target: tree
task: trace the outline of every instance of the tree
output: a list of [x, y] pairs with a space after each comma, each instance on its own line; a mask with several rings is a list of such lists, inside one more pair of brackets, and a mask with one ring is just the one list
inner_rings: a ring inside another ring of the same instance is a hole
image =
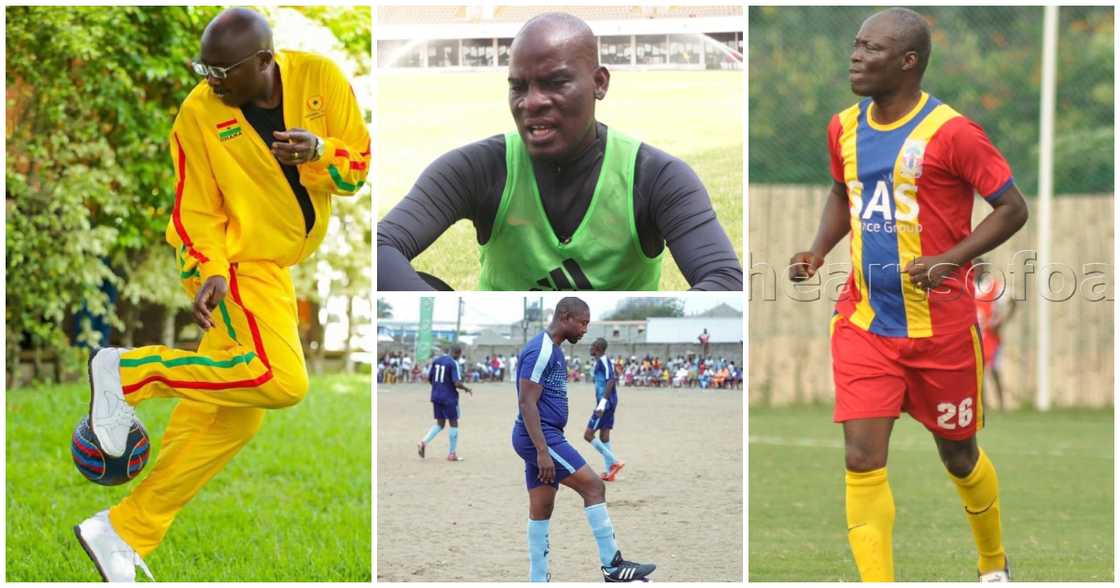
[[363, 75], [370, 73], [370, 63], [369, 59], [372, 49], [372, 37], [370, 33], [371, 12], [369, 6], [299, 6], [294, 8], [305, 16], [329, 28], [357, 64], [356, 74]]
[[[162, 243], [174, 200], [174, 172], [168, 151], [168, 136], [180, 103], [199, 81], [189, 67], [203, 28], [222, 8], [210, 6], [170, 7], [105, 6], [91, 7], [14, 6], [6, 8], [7, 161], [7, 288], [6, 333], [10, 387], [14, 387], [22, 349], [42, 350], [68, 357], [74, 366], [80, 361], [62, 326], [81, 308], [121, 329], [126, 344], [138, 326], [139, 307], [153, 303], [165, 307], [164, 342], [172, 343], [175, 311], [190, 304], [181, 289], [170, 249]], [[303, 13], [334, 31], [362, 71], [369, 71], [369, 7], [310, 7]], [[316, 267], [297, 272], [297, 291], [303, 297], [317, 294]], [[344, 234], [354, 251], [364, 251], [368, 267], [369, 238], [353, 228]], [[107, 344], [87, 328], [77, 339], [90, 344]], [[354, 291], [361, 288], [361, 277], [350, 272], [346, 286]], [[117, 309], [105, 292], [120, 291]]]
[[[81, 306], [121, 327], [101, 286], [107, 281], [118, 285], [157, 250], [151, 244], [161, 241], [172, 201], [173, 171], [167, 156], [166, 140], [177, 106], [196, 81], [186, 64], [196, 48], [199, 31], [218, 9], [213, 7], [7, 7], [6, 83], [8, 106], [6, 182], [7, 186], [7, 289], [6, 330], [10, 386], [14, 386], [20, 348], [46, 349], [71, 356], [62, 323]], [[163, 284], [154, 288], [121, 292], [132, 299], [161, 296], [172, 289]], [[88, 331], [78, 339], [97, 343]], [[168, 270], [166, 281], [173, 284], [176, 278]]]
[[377, 300], [377, 319], [389, 319], [393, 318], [393, 306], [383, 299], [379, 298]]
[[621, 300], [613, 310], [604, 315], [603, 320], [642, 320], [655, 317], [684, 317], [684, 300], [677, 298], [643, 297], [634, 297]]
[[[767, 6], [750, 8], [749, 42], [750, 176], [754, 183], [812, 183], [824, 186], [829, 180], [825, 129], [831, 116], [858, 101], [848, 88], [847, 72], [851, 43], [863, 19], [876, 11], [869, 7], [837, 7]], [[1010, 162], [1018, 185], [1029, 195], [1037, 191], [1042, 14], [1040, 7], [922, 7], [917, 10], [932, 23], [933, 53], [923, 83], [929, 92], [982, 125]], [[1113, 185], [1113, 42], [1114, 16], [1112, 7], [1062, 7], [1059, 14], [1058, 83], [1055, 128], [1055, 190], [1059, 193], [1111, 192]]]

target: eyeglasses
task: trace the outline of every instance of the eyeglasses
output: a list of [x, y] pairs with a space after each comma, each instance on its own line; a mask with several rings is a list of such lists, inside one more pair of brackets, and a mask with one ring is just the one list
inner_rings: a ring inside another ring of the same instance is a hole
[[212, 77], [219, 80], [227, 78], [230, 71], [263, 53], [267, 53], [271, 55], [271, 51], [265, 50], [260, 50], [255, 53], [236, 63], [227, 67], [213, 66], [202, 63], [198, 61], [192, 61], [191, 66], [195, 74], [204, 77]]

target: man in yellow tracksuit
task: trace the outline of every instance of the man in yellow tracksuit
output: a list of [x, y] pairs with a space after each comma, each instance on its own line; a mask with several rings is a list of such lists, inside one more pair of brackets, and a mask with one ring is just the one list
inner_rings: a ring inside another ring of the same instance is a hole
[[169, 140], [176, 177], [174, 208], [165, 238], [177, 250], [177, 270], [193, 303], [193, 315], [205, 334], [196, 353], [160, 346], [100, 349], [90, 358], [91, 422], [101, 448], [111, 456], [123, 453], [135, 405], [154, 396], [181, 398], [173, 412], [153, 471], [122, 502], [74, 527], [79, 540], [106, 581], [133, 580], [137, 564], [151, 576], [141, 558], [152, 552], [160, 543], [179, 510], [255, 435], [267, 410], [298, 404], [308, 390], [308, 378], [298, 331], [296, 299], [288, 268], [311, 256], [326, 235], [333, 194], [351, 195], [363, 186], [370, 160], [370, 138], [350, 85], [332, 61], [310, 53], [273, 50], [270, 28], [260, 14], [244, 9], [228, 9], [215, 18], [204, 31], [195, 72], [206, 77], [182, 103]]

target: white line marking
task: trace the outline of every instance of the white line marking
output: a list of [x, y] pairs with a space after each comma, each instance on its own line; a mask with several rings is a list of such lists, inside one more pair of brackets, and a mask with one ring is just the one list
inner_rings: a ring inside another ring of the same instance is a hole
[[[795, 438], [776, 436], [751, 435], [748, 442], [753, 445], [763, 445], [785, 447], [821, 448], [828, 449], [843, 449], [843, 439]], [[1000, 449], [998, 453], [1037, 457], [1069, 457], [1073, 456], [1109, 460], [1113, 459], [1112, 454], [1104, 454], [1086, 451], [1075, 451], [1070, 443], [1059, 443], [1054, 448], [1047, 450], [1010, 449], [1004, 448]], [[935, 451], [935, 447], [931, 439], [930, 442], [921, 444], [891, 441], [890, 451]]]

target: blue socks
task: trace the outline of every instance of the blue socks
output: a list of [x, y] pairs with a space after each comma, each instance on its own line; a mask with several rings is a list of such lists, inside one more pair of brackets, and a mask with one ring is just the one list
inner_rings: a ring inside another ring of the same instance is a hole
[[438, 425], [434, 424], [422, 441], [426, 444], [431, 442], [438, 434], [443, 429]]
[[605, 444], [599, 438], [593, 438], [591, 442], [592, 446], [602, 455], [605, 461], [605, 466], [608, 471], [612, 464], [616, 462], [617, 460], [611, 450], [609, 444]]
[[549, 578], [549, 563], [548, 559], [549, 549], [549, 520], [528, 520], [528, 541], [530, 561], [530, 582], [547, 582]]
[[449, 427], [448, 430], [449, 430], [450, 444], [449, 453], [455, 453], [456, 451], [459, 431], [458, 427]]
[[618, 550], [615, 540], [614, 528], [607, 511], [606, 502], [584, 508], [587, 519], [597, 542], [600, 560], [603, 567], [610, 567]]
[[[530, 562], [530, 581], [537, 582], [549, 581], [549, 520], [529, 520], [528, 522], [528, 542]], [[605, 502], [584, 508], [587, 519], [597, 543], [600, 561], [603, 567], [610, 567], [618, 550], [615, 540], [613, 524], [610, 520]]]

